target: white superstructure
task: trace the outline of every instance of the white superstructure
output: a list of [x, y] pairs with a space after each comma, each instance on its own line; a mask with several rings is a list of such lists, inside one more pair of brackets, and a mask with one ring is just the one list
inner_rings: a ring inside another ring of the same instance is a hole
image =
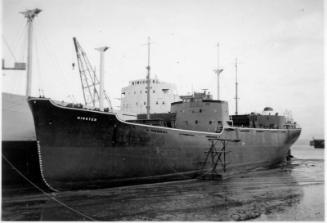
[[[140, 79], [136, 80], [130, 81], [127, 87], [122, 88], [121, 93], [121, 104], [120, 108], [122, 113], [135, 114], [145, 114], [146, 112], [147, 95], [146, 84], [146, 79]], [[150, 79], [151, 98], [150, 103], [150, 113], [165, 113], [170, 111], [171, 103], [179, 100], [177, 93], [176, 86], [173, 84], [161, 81], [156, 78], [154, 79]]]

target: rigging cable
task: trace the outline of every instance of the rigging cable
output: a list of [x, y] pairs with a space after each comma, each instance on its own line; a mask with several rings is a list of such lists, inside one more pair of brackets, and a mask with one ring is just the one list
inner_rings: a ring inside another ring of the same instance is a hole
[[[24, 31], [21, 39], [23, 40], [20, 40], [21, 44], [19, 45], [17, 44], [16, 50], [19, 46], [20, 48], [19, 52], [22, 52], [21, 57], [22, 57], [22, 61], [27, 61], [27, 50], [28, 42], [27, 31], [25, 31], [25, 33]], [[27, 30], [27, 23], [25, 29]]]
[[8, 43], [5, 37], [4, 36], [3, 34], [2, 36], [3, 40], [9, 51], [14, 60], [17, 61], [16, 57], [15, 56]]
[[[40, 67], [40, 64], [39, 49], [37, 35], [33, 35], [35, 36], [34, 38], [34, 42], [35, 44], [33, 45], [35, 49], [35, 55], [36, 59], [35, 59], [37, 71], [36, 74], [37, 72], [37, 77], [39, 93], [39, 96], [42, 96], [42, 94], [41, 94], [43, 90], [42, 88], [43, 86], [43, 80]], [[37, 31], [39, 30], [35, 30], [35, 34]], [[44, 97], [44, 93], [43, 91], [43, 95]]]
[[46, 35], [40, 30], [39, 31], [39, 38], [41, 45], [43, 45], [42, 49], [44, 49], [49, 56], [52, 57], [52, 60], [50, 60], [54, 66], [52, 67], [56, 67], [60, 73], [65, 75], [60, 76], [67, 80], [64, 81], [66, 82], [64, 83], [68, 83], [71, 81], [66, 77], [69, 77], [68, 72], [64, 69], [59, 60], [56, 53], [52, 53], [51, 48], [51, 47], [54, 49], [58, 49], [58, 47], [53, 45], [51, 41], [48, 40]]
[[93, 218], [84, 214], [81, 212], [67, 205], [54, 197], [48, 193], [43, 190], [38, 186], [30, 180], [14, 166], [2, 153], [2, 158], [15, 170], [18, 174], [33, 186], [46, 196], [50, 198], [52, 200], [56, 202], [62, 206], [79, 215], [83, 217], [88, 220], [92, 221], [96, 221], [97, 220]]
[[[65, 66], [68, 65], [65, 61], [60, 61], [58, 56], [56, 52], [52, 51], [58, 49], [58, 46], [54, 45], [53, 41], [49, 41], [46, 34], [41, 30], [38, 30], [39, 34], [39, 42], [40, 46], [46, 54], [48, 59], [46, 61], [48, 64], [55, 68], [54, 72], [56, 71], [61, 74], [59, 79], [55, 80], [57, 82], [63, 86], [67, 83], [71, 83], [73, 82], [71, 78], [74, 77], [68, 72], [70, 72], [69, 67]], [[58, 97], [63, 97], [63, 95], [58, 95]], [[66, 59], [64, 58], [59, 58], [62, 59]]]
[[26, 22], [21, 30], [21, 33], [18, 35], [17, 36], [16, 40], [14, 41], [14, 45], [15, 47], [13, 51], [15, 52], [19, 49], [20, 54], [18, 55], [18, 59], [22, 59], [22, 61], [26, 61], [24, 59], [26, 58], [27, 34], [27, 28], [28, 26]]

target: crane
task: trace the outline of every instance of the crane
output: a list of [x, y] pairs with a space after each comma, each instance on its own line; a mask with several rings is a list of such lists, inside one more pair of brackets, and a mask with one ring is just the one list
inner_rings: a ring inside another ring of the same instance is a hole
[[[85, 52], [77, 40], [76, 37], [73, 37], [73, 40], [75, 48], [80, 77], [82, 88], [84, 101], [86, 106], [99, 107], [100, 99], [100, 83], [96, 75], [96, 73], [91, 64]], [[111, 103], [109, 97], [103, 89], [104, 98], [107, 103], [108, 109], [108, 111], [112, 112], [113, 111]]]

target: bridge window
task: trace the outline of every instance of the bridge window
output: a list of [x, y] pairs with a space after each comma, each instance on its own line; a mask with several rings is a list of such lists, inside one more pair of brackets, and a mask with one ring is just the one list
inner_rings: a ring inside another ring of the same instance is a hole
[[198, 124], [198, 120], [195, 120], [195, 124]]

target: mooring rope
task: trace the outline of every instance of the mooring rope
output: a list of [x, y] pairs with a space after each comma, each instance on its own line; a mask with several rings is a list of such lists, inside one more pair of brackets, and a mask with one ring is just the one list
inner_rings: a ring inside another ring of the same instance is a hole
[[2, 154], [2, 158], [15, 170], [18, 174], [33, 186], [46, 196], [50, 198], [52, 200], [56, 202], [62, 206], [79, 215], [87, 219], [88, 220], [93, 221], [97, 221], [97, 220], [91, 217], [86, 215], [79, 211], [71, 207], [60, 201], [48, 193], [43, 190], [38, 186], [30, 180], [20, 171]]

